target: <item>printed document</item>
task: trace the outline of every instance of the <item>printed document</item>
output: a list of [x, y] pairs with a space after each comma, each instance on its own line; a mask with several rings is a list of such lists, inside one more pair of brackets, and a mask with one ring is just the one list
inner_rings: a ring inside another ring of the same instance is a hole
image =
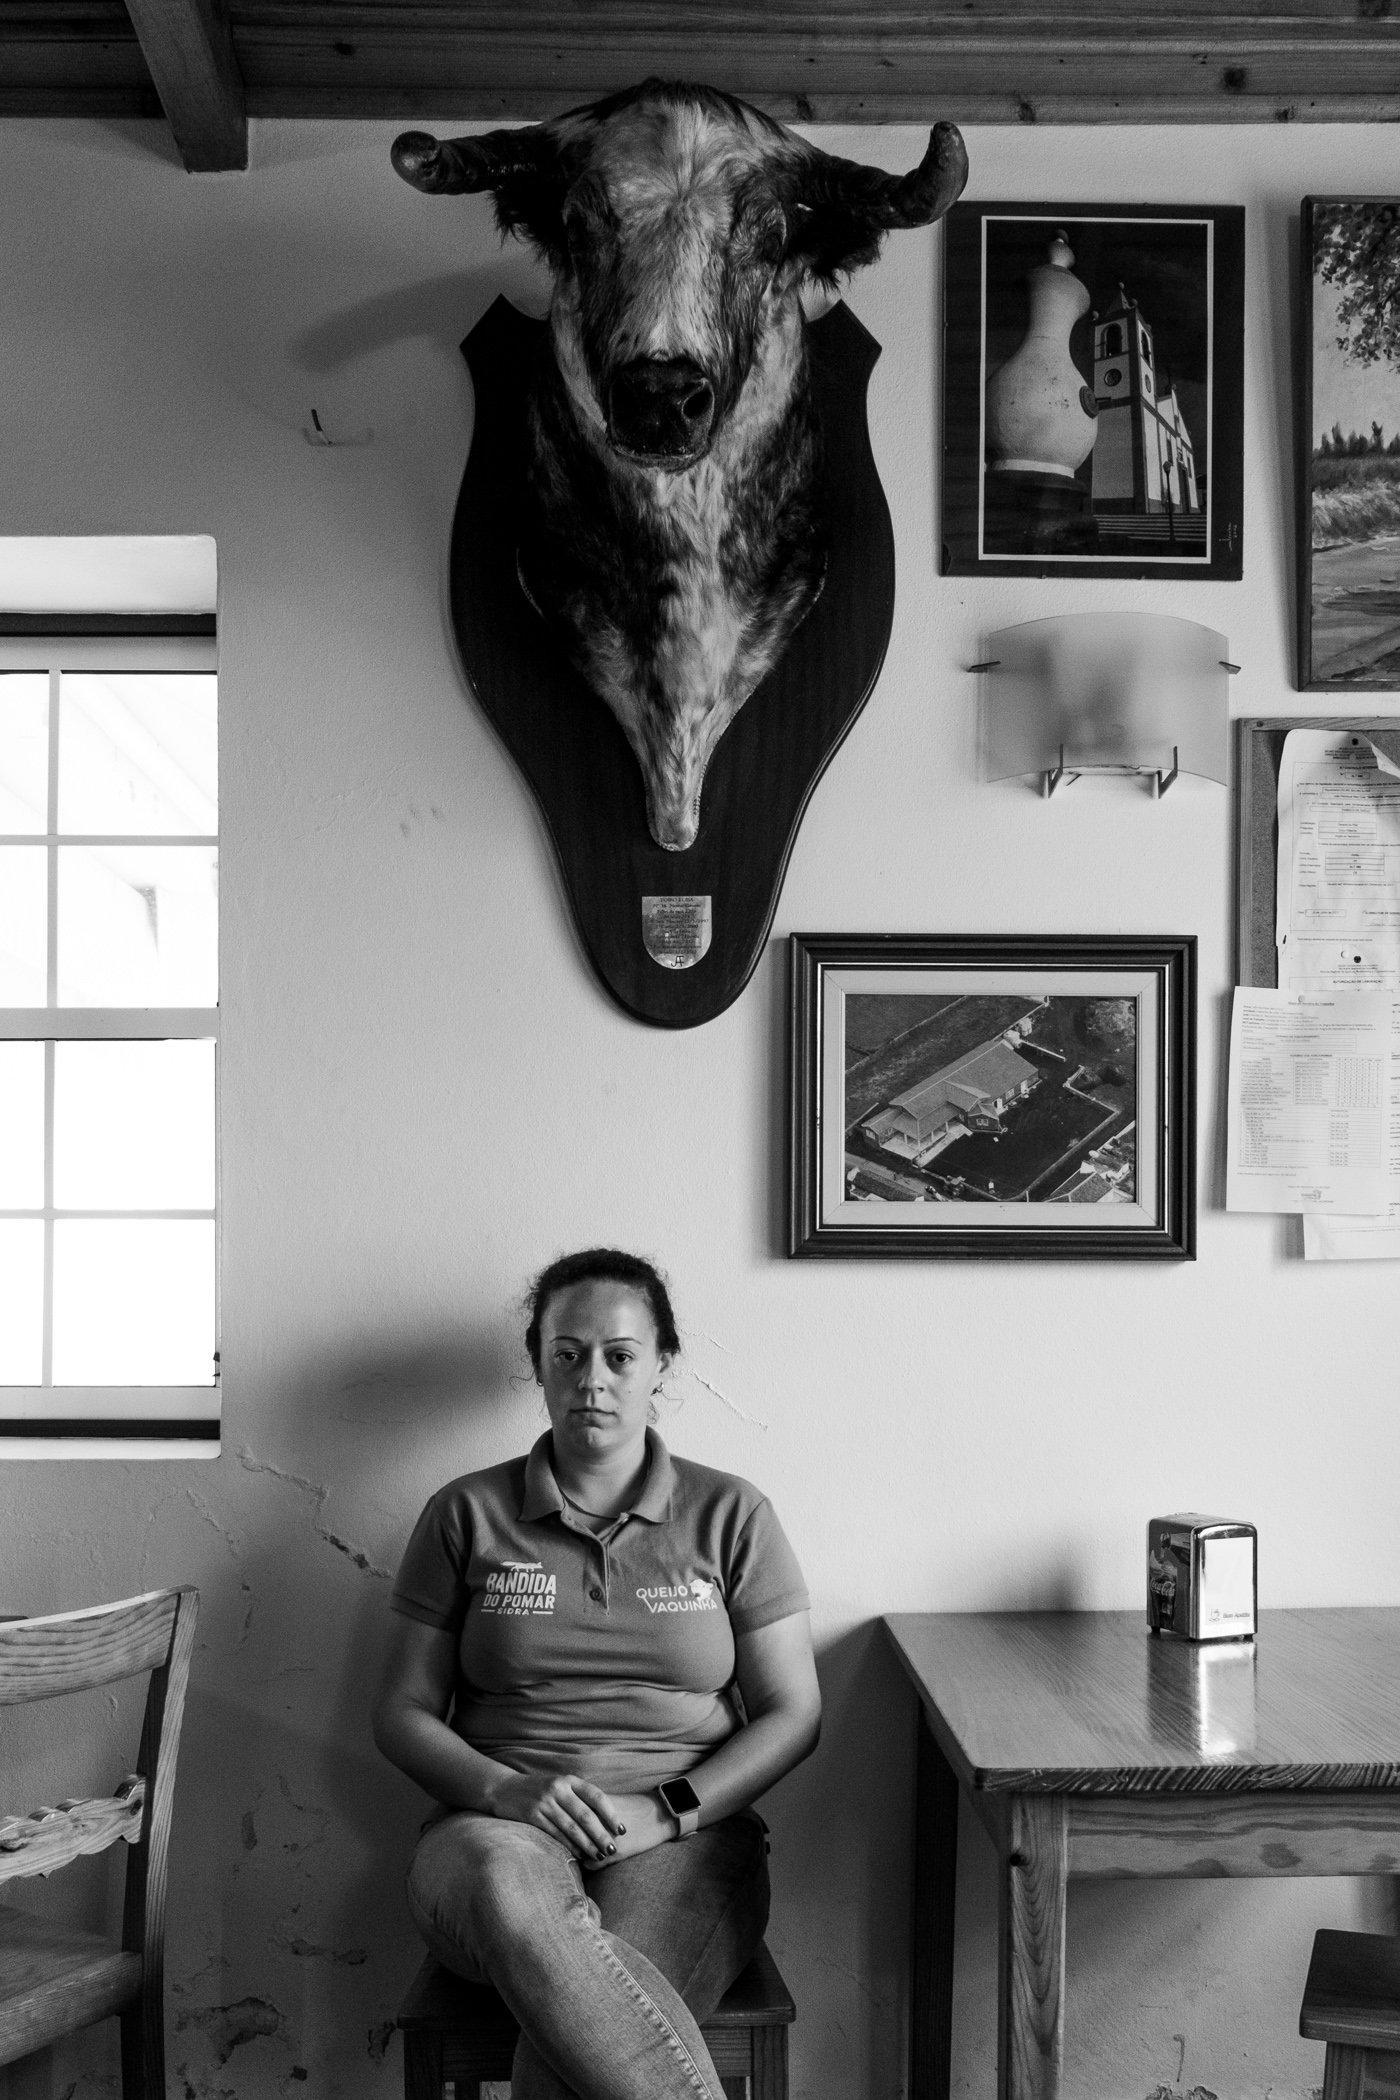
[[1388, 1144], [1392, 998], [1379, 992], [1295, 992], [1236, 987], [1229, 1059], [1227, 1209], [1252, 1211], [1338, 1213], [1350, 1218], [1385, 1212], [1390, 1194]]
[[[1302, 729], [1289, 732], [1284, 742], [1279, 775], [1276, 933], [1280, 987], [1315, 974], [1329, 937], [1339, 965], [1346, 947], [1360, 936], [1369, 937], [1372, 958], [1400, 971], [1400, 769], [1360, 732]], [[1310, 945], [1295, 959], [1294, 948], [1301, 938]]]
[[[1278, 790], [1277, 949], [1279, 988], [1296, 991], [1379, 989], [1400, 995], [1400, 768], [1360, 731], [1328, 728], [1291, 730], [1282, 749]], [[1304, 1250], [1306, 1259], [1400, 1259], [1400, 996], [1395, 998], [1386, 1100], [1388, 1204], [1378, 1215], [1353, 1216], [1304, 1210]]]
[[1375, 1217], [1304, 1213], [1304, 1255], [1308, 1260], [1364, 1259], [1400, 1259], [1400, 995], [1392, 1000], [1389, 1119], [1387, 1150], [1388, 1170], [1388, 1203], [1385, 1211]]

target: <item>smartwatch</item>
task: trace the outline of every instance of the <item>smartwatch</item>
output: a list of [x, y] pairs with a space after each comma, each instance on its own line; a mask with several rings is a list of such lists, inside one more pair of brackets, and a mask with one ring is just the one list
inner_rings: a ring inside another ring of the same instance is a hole
[[664, 1807], [677, 1823], [677, 1837], [684, 1838], [691, 1836], [698, 1828], [701, 1805], [699, 1797], [688, 1779], [680, 1777], [662, 1783], [657, 1787], [656, 1792]]

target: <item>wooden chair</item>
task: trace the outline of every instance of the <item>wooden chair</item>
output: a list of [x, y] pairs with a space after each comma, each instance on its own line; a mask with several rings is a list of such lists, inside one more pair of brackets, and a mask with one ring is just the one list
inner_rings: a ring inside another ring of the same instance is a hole
[[178, 1743], [198, 1606], [197, 1591], [182, 1587], [73, 1613], [0, 1623], [0, 1708], [82, 1691], [150, 1673], [137, 1769], [110, 1798], [63, 1802], [25, 1816], [0, 1817], [0, 1881], [51, 1872], [83, 1854], [100, 1851], [121, 1838], [127, 1843], [123, 1929], [119, 1948], [100, 1936], [52, 1925], [8, 1906], [0, 1907], [0, 2066], [10, 2063], [77, 2029], [110, 2016], [120, 2016], [123, 2100], [165, 2100], [163, 1958], [167, 1857]]
[[[404, 2036], [404, 2100], [480, 2100], [481, 2080], [509, 2080], [518, 2027], [493, 1988], [467, 1984], [429, 1957], [412, 1984], [397, 2017]], [[766, 1945], [762, 1944], [701, 2030], [729, 2100], [744, 2100], [747, 2085], [749, 2100], [788, 2100], [788, 2027], [795, 2018], [795, 2004]]]
[[1300, 2018], [1300, 2032], [1305, 2038], [1325, 2042], [1323, 2100], [1400, 2100], [1400, 1938], [1324, 1929], [1316, 1933]]

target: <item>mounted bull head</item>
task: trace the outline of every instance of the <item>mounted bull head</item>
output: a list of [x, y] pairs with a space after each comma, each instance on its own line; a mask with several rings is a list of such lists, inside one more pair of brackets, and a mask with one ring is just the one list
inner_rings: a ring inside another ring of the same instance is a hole
[[548, 355], [531, 388], [528, 523], [519, 555], [520, 581], [586, 680], [619, 718], [645, 777], [650, 828], [659, 845], [681, 851], [695, 841], [705, 768], [724, 730], [771, 667], [821, 588], [825, 546], [820, 431], [809, 391], [801, 291], [873, 260], [887, 230], [925, 225], [947, 211], [966, 182], [967, 160], [955, 126], [938, 124], [920, 166], [901, 177], [827, 155], [750, 106], [709, 88], [654, 81], [544, 124], [444, 142], [410, 131], [392, 149], [396, 171], [426, 193], [493, 192], [499, 225], [537, 246], [554, 273]]

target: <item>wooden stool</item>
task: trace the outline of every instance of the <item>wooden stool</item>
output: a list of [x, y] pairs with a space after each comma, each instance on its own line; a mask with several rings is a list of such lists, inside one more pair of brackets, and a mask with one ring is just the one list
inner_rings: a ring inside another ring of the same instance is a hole
[[[429, 1957], [417, 1974], [399, 2011], [397, 2023], [404, 2033], [404, 2100], [479, 2100], [480, 2080], [509, 2080], [518, 2026], [492, 1987], [469, 1985]], [[788, 2100], [788, 2027], [795, 2018], [795, 2004], [766, 1946], [762, 1944], [701, 2030], [729, 2100], [745, 2100], [746, 2080], [748, 2100]]]
[[1326, 2043], [1323, 2100], [1400, 2100], [1400, 1938], [1323, 1929], [1316, 1933], [1300, 2018], [1300, 2033], [1306, 2038]]

